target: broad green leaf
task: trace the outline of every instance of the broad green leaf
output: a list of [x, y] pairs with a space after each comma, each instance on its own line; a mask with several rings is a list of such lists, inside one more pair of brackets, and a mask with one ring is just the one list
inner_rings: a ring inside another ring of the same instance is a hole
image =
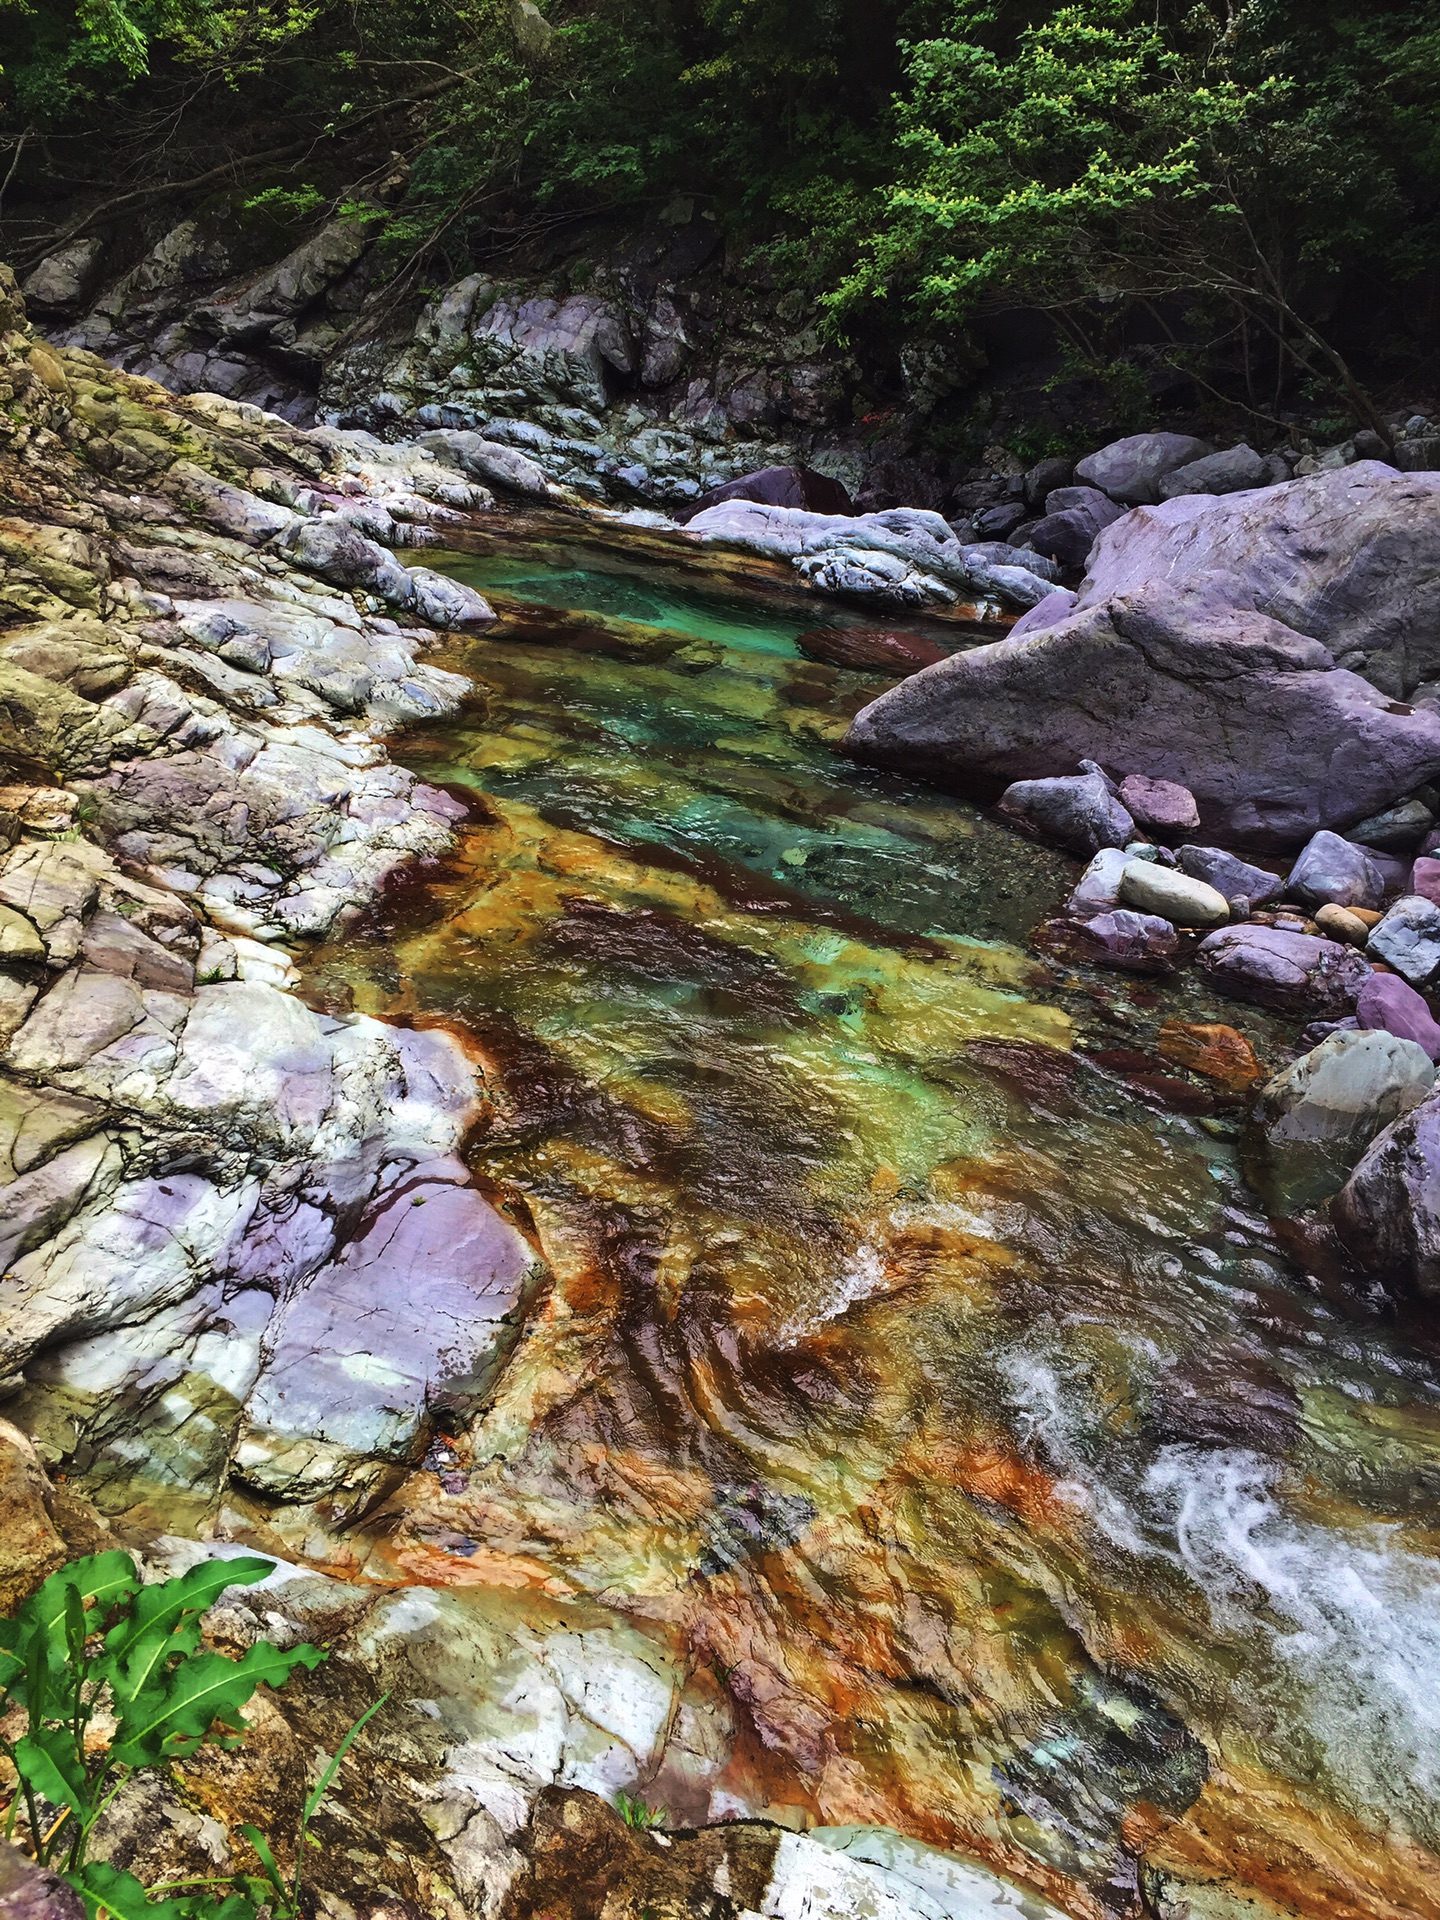
[[10, 1620], [0, 1620], [0, 1647], [18, 1652], [37, 1631], [59, 1653], [63, 1648], [68, 1591], [74, 1588], [83, 1604], [96, 1610], [96, 1624], [110, 1606], [136, 1592], [140, 1584], [132, 1558], [123, 1552], [112, 1551], [75, 1560], [51, 1575]]
[[82, 1822], [88, 1811], [88, 1797], [83, 1769], [77, 1763], [68, 1730], [50, 1729], [21, 1736], [12, 1750], [15, 1767], [37, 1794], [56, 1806], [67, 1806]]
[[62, 1875], [83, 1899], [89, 1920], [101, 1920], [104, 1914], [115, 1920], [256, 1920], [257, 1904], [236, 1890], [220, 1898], [213, 1894], [182, 1892], [163, 1898], [151, 1898], [135, 1876], [99, 1861]]
[[104, 1671], [121, 1706], [138, 1696], [172, 1655], [193, 1653], [200, 1643], [200, 1618], [227, 1587], [253, 1584], [273, 1571], [274, 1562], [252, 1557], [205, 1562], [173, 1580], [140, 1589], [133, 1606], [106, 1637]]
[[164, 1911], [164, 1903], [151, 1907], [142, 1884], [133, 1875], [101, 1862], [90, 1862], [77, 1871], [63, 1875], [80, 1895], [85, 1904], [89, 1920], [96, 1920], [103, 1907], [116, 1920], [151, 1920]]
[[214, 1722], [235, 1728], [235, 1716], [262, 1683], [280, 1686], [298, 1664], [312, 1668], [326, 1657], [322, 1650], [305, 1645], [285, 1651], [261, 1641], [237, 1660], [211, 1653], [193, 1655], [130, 1701], [120, 1719], [111, 1751], [112, 1760], [131, 1766], [148, 1765], [199, 1745]]

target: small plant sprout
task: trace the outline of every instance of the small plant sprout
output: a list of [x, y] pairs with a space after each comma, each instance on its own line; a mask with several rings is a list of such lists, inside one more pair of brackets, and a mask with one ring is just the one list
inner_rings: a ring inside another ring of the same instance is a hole
[[636, 1830], [645, 1831], [661, 1826], [668, 1818], [668, 1811], [663, 1807], [652, 1807], [642, 1799], [621, 1791], [616, 1796], [615, 1806], [626, 1825]]

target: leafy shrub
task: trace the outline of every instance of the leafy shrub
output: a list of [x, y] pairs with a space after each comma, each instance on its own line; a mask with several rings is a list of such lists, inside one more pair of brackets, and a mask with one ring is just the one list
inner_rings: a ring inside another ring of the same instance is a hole
[[23, 1710], [26, 1728], [15, 1737], [0, 1737], [0, 1751], [19, 1779], [6, 1830], [12, 1836], [23, 1806], [33, 1858], [59, 1871], [81, 1896], [92, 1920], [107, 1912], [117, 1920], [249, 1920], [267, 1903], [278, 1920], [292, 1920], [299, 1908], [301, 1862], [310, 1824], [355, 1736], [384, 1700], [378, 1702], [351, 1728], [305, 1803], [298, 1826], [295, 1871], [286, 1880], [266, 1839], [252, 1827], [241, 1828], [260, 1861], [264, 1874], [181, 1882], [147, 1892], [133, 1875], [87, 1857], [92, 1838], [125, 1783], [142, 1770], [164, 1768], [207, 1744], [234, 1747], [246, 1731], [239, 1713], [262, 1684], [281, 1687], [297, 1667], [315, 1668], [327, 1655], [309, 1644], [284, 1650], [261, 1640], [238, 1658], [201, 1648], [201, 1617], [225, 1588], [254, 1584], [274, 1570], [271, 1561], [248, 1557], [207, 1562], [161, 1584], [145, 1585], [128, 1554], [114, 1550], [78, 1560], [57, 1571], [10, 1619], [0, 1620], [0, 1717]]

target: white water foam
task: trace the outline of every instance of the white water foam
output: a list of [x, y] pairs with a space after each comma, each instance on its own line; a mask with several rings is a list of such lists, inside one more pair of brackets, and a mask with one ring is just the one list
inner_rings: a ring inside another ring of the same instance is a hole
[[[1394, 1528], [1341, 1529], [1298, 1518], [1281, 1504], [1282, 1466], [1243, 1449], [1163, 1446], [1131, 1486], [1108, 1484], [1088, 1457], [1104, 1447], [1080, 1446], [1084, 1382], [1040, 1355], [1019, 1352], [1003, 1361], [1022, 1427], [1068, 1476], [1066, 1494], [1088, 1507], [1097, 1526], [1116, 1547], [1138, 1557], [1161, 1558], [1183, 1572], [1205, 1598], [1214, 1626], [1250, 1654], [1237, 1684], [1251, 1693], [1234, 1717], [1254, 1724], [1253, 1706], [1262, 1701], [1282, 1743], [1287, 1735], [1317, 1751], [1335, 1789], [1367, 1825], [1399, 1828], [1433, 1845], [1440, 1842], [1440, 1564], [1394, 1545]], [[1289, 1757], [1304, 1769], [1303, 1745]]]

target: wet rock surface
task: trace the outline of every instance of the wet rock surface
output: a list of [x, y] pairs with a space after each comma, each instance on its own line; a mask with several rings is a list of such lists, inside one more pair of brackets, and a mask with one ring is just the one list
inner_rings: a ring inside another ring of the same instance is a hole
[[1110, 768], [1176, 783], [1195, 795], [1203, 831], [1236, 848], [1289, 848], [1323, 828], [1340, 828], [1411, 789], [1440, 767], [1440, 717], [1392, 702], [1356, 675], [1339, 669], [1322, 646], [1261, 615], [1212, 610], [1184, 595], [1152, 587], [1077, 611], [1055, 626], [961, 654], [888, 692], [859, 713], [847, 739], [848, 749], [867, 760], [919, 772], [949, 785], [1065, 775], [1088, 755]]
[[[81, 356], [54, 356], [84, 438], [51, 403], [8, 472], [86, 508], [80, 529], [24, 496], [2, 556], [16, 647], [12, 774], [65, 779], [0, 795], [0, 1141], [14, 1414], [47, 1462], [94, 1499], [94, 1527], [246, 1540], [348, 1578], [283, 1567], [210, 1630], [238, 1647], [262, 1634], [326, 1639], [326, 1676], [259, 1729], [269, 1775], [229, 1761], [124, 1810], [114, 1856], [155, 1871], [225, 1868], [237, 1820], [293, 1806], [310, 1758], [388, 1688], [363, 1769], [353, 1767], [316, 1877], [330, 1920], [407, 1912], [937, 1917], [937, 1914], [1413, 1911], [1432, 1833], [1408, 1695], [1388, 1682], [1408, 1573], [1368, 1535], [1350, 1555], [1357, 1510], [1389, 1522], [1413, 1500], [1427, 1405], [1412, 1358], [1384, 1326], [1350, 1338], [1337, 1385], [1330, 1296], [1295, 1277], [1233, 1176], [1239, 1105], [1277, 1042], [1239, 1005], [1216, 1020], [1215, 988], [1308, 1016], [1381, 1019], [1330, 1052], [1376, 1056], [1363, 1102], [1315, 1071], [1273, 1113], [1351, 1151], [1425, 1079], [1413, 1006], [1365, 1000], [1382, 976], [1351, 948], [1284, 929], [1176, 930], [1186, 900], [1249, 909], [1271, 877], [1215, 847], [1179, 851], [1133, 839], [1136, 815], [1115, 788], [1144, 789], [1157, 839], [1195, 830], [1113, 731], [1041, 784], [1083, 784], [1131, 827], [1091, 869], [1039, 968], [1006, 943], [1044, 853], [976, 814], [855, 767], [826, 772], [853, 694], [785, 649], [747, 659], [708, 636], [663, 648], [597, 624], [584, 680], [511, 628], [461, 662], [484, 686], [434, 760], [485, 790], [458, 847], [464, 808], [395, 767], [376, 735], [454, 711], [466, 683], [422, 654], [436, 631], [481, 627], [487, 606], [452, 574], [411, 565], [484, 485], [545, 499], [605, 469], [556, 435], [498, 440], [439, 416], [437, 446], [299, 433], [223, 401], [171, 405]], [[765, 519], [760, 532], [803, 582], [883, 604], [1062, 601], [1041, 555], [967, 544], [933, 514], [852, 515], [840, 530]], [[598, 410], [612, 376], [668, 350], [598, 295], [542, 304], [471, 290], [463, 331], [490, 343], [487, 379], [530, 378]], [[1391, 737], [1365, 730], [1356, 774], [1323, 733], [1334, 669], [1265, 629], [1265, 670], [1328, 682], [1270, 720], [1299, 755], [1293, 790], [1250, 797], [1298, 838], [1296, 798], [1324, 750], [1347, 807]], [[329, 300], [350, 270], [341, 231], [252, 293], [274, 337]], [[444, 933], [354, 911], [415, 854], [446, 853]], [[16, 1482], [35, 1542], [22, 1582], [67, 1542], [61, 1487]], [[1170, 737], [1228, 701], [1246, 708], [1254, 655], [1226, 653]], [[1423, 1234], [1403, 1196], [1384, 1284], [1415, 1286]], [[1147, 672], [1185, 682], [1163, 623], [1122, 635]], [[286, 944], [329, 937], [302, 1006]], [[1379, 1591], [1361, 1630], [1336, 1609], [1347, 1575]], [[668, 1812], [653, 1836], [602, 1804], [621, 1795]], [[1195, 785], [1207, 831], [1241, 824]], [[212, 302], [228, 343], [245, 302]]]
[[1434, 1084], [1434, 1065], [1424, 1047], [1383, 1030], [1335, 1033], [1265, 1085], [1256, 1109], [1255, 1122], [1259, 1137], [1253, 1161], [1255, 1182], [1277, 1213], [1296, 1212], [1334, 1194], [1375, 1135], [1425, 1099]]
[[1206, 937], [1197, 951], [1196, 964], [1222, 993], [1309, 1018], [1338, 1018], [1352, 1013], [1359, 993], [1372, 971], [1367, 961], [1342, 945], [1298, 932], [1264, 926], [1246, 925], [1222, 928]]

